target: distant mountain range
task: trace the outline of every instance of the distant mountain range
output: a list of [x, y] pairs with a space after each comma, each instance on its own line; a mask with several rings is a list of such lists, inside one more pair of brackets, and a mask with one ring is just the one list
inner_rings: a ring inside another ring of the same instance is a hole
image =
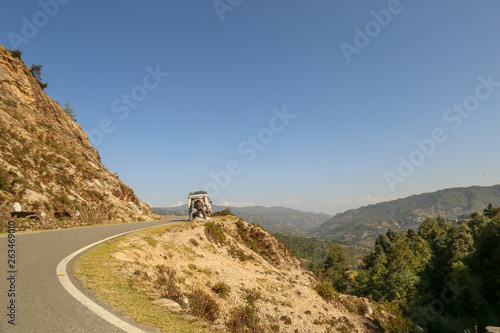
[[482, 212], [490, 202], [496, 206], [500, 206], [500, 185], [486, 187], [475, 186], [463, 188], [453, 188], [441, 190], [436, 192], [413, 195], [409, 197], [362, 207], [337, 214], [322, 225], [310, 231], [310, 235], [325, 238], [331, 238], [339, 242], [368, 246], [372, 245], [378, 235], [385, 232], [390, 227], [396, 230], [407, 230], [411, 228], [417, 229], [421, 221], [427, 217], [435, 217], [439, 215], [446, 219], [467, 218], [474, 211]]
[[[435, 217], [439, 215], [444, 218], [451, 219], [468, 218], [471, 213], [475, 211], [482, 212], [490, 202], [496, 206], [500, 206], [500, 184], [488, 187], [473, 186], [471, 187], [446, 189], [430, 193], [426, 193], [349, 210], [332, 217], [326, 214], [308, 212], [282, 207], [265, 207], [261, 206], [245, 207], [230, 207], [235, 214], [249, 222], [262, 224], [268, 231], [294, 235], [332, 239], [340, 243], [369, 247], [373, 246], [374, 242], [379, 235], [386, 232], [389, 227], [398, 230], [418, 229], [421, 221], [428, 217]], [[152, 212], [163, 215], [187, 215], [187, 205], [173, 208], [152, 208]], [[214, 206], [214, 211], [220, 211], [229, 207], [219, 206]]]
[[[307, 235], [307, 230], [318, 227], [326, 221], [331, 218], [330, 214], [307, 212], [284, 207], [265, 207], [261, 206], [241, 207], [230, 207], [214, 205], [212, 210], [215, 212], [230, 208], [234, 214], [250, 223], [255, 223], [260, 224], [267, 230], [271, 232], [278, 232], [296, 235]], [[152, 207], [152, 211], [157, 214], [164, 215], [188, 215], [187, 205], [176, 207]]]

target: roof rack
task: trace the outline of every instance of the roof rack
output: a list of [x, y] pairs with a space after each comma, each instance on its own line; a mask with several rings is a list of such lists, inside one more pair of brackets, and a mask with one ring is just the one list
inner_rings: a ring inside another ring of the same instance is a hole
[[205, 191], [196, 191], [194, 192], [190, 192], [190, 195], [197, 194], [207, 194], [207, 192]]

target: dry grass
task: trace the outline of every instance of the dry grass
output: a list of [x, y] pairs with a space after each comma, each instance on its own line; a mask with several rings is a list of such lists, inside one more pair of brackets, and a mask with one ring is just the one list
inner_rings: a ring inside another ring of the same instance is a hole
[[[294, 332], [297, 327], [307, 327], [310, 332], [341, 331], [352, 331], [350, 325], [355, 325], [358, 332], [368, 332], [360, 329], [370, 323], [362, 314], [368, 310], [353, 302], [349, 302], [353, 309], [348, 309], [341, 301], [342, 296], [327, 286], [319, 284], [311, 275], [304, 271], [299, 261], [292, 258], [281, 248], [281, 244], [260, 228], [233, 217], [225, 217], [229, 220], [215, 219], [211, 224], [201, 221], [173, 224], [137, 232], [98, 247], [81, 258], [76, 265], [77, 275], [85, 276], [85, 285], [96, 293], [97, 297], [144, 324], [161, 328], [162, 332], [208, 332], [225, 324], [228, 332]], [[173, 300], [182, 307], [171, 311], [180, 314], [190, 314], [198, 317], [198, 324], [186, 322], [177, 315], [151, 302], [160, 298]], [[263, 247], [267, 261], [251, 248], [256, 246], [260, 253]], [[243, 240], [242, 233], [251, 240]], [[348, 319], [341, 322], [342, 315]], [[322, 299], [318, 293], [328, 300]]]
[[[151, 326], [160, 328], [162, 332], [184, 332], [188, 333], [209, 332], [206, 328], [200, 327], [162, 309], [158, 306], [151, 304], [150, 299], [145, 291], [136, 289], [131, 284], [128, 277], [115, 272], [124, 264], [111, 255], [119, 250], [117, 244], [120, 240], [120, 238], [115, 241], [109, 241], [95, 248], [88, 252], [75, 263], [74, 270], [75, 275], [80, 278], [84, 277], [83, 282], [86, 288], [90, 289], [98, 298], [111, 305], [140, 323]], [[167, 280], [169, 277], [165, 271]]]

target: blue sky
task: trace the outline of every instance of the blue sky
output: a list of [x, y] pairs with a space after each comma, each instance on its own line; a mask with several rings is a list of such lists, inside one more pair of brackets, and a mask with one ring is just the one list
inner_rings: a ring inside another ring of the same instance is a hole
[[135, 190], [142, 200], [156, 207], [185, 202], [189, 191], [207, 188], [215, 203], [279, 206], [332, 214], [363, 205], [451, 187], [500, 184], [500, 130], [500, 3], [496, 1], [334, 1], [264, 0], [176, 1], [92, 1], [60, 0], [24, 1], [4, 0], [0, 2], [0, 44], [9, 49], [22, 49], [25, 63], [43, 64], [42, 78], [50, 83], [46, 93], [61, 104], [68, 100], [77, 113], [78, 121], [99, 151], [104, 164]]

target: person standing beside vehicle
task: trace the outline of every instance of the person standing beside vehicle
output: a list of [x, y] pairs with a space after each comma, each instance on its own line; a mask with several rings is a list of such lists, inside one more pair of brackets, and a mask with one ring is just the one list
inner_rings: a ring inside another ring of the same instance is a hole
[[195, 203], [195, 208], [202, 213], [204, 219], [208, 219], [207, 218], [204, 205], [202, 201], [199, 199], [197, 199]]

